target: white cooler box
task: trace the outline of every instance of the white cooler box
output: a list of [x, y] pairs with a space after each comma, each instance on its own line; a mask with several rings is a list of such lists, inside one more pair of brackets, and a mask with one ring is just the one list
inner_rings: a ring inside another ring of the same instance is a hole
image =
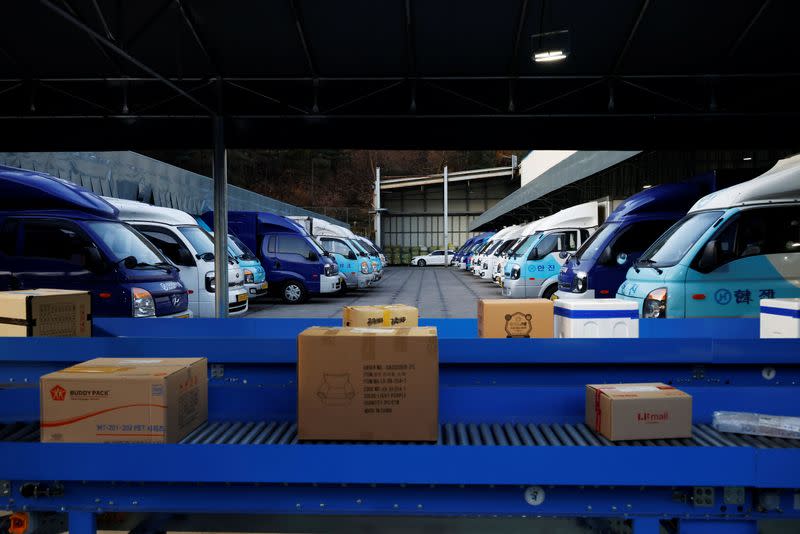
[[762, 299], [760, 302], [760, 338], [800, 338], [800, 298], [779, 298], [777, 299]]
[[639, 315], [637, 302], [618, 299], [567, 299], [558, 299], [554, 304], [555, 337], [560, 338], [639, 338]]

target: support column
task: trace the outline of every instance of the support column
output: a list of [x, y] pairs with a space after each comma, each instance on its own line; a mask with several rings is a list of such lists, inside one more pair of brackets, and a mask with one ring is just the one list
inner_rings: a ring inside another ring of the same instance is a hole
[[374, 230], [375, 228], [375, 244], [380, 248], [382, 247], [381, 222], [381, 191], [380, 187], [381, 175], [381, 171], [380, 167], [376, 167], [375, 191], [374, 195], [375, 215]]
[[87, 512], [72, 511], [68, 513], [68, 524], [69, 534], [96, 534], [96, 517], [94, 513]]
[[444, 265], [449, 267], [449, 258], [448, 251], [449, 247], [448, 230], [448, 167], [445, 165], [443, 176], [443, 206], [444, 222], [443, 226], [444, 244]]
[[228, 220], [227, 183], [227, 161], [224, 140], [224, 118], [216, 114], [213, 118], [213, 153], [212, 174], [214, 186], [214, 235], [215, 279], [216, 284], [215, 299], [215, 314], [217, 318], [226, 318], [228, 314], [228, 266], [227, 239]]

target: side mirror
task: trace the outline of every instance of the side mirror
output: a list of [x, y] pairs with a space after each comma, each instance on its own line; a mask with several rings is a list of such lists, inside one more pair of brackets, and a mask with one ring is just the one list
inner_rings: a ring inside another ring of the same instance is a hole
[[565, 260], [569, 257], [569, 253], [566, 251], [562, 251], [560, 252], [559, 253], [559, 258]]
[[138, 265], [138, 261], [136, 257], [134, 256], [128, 256], [122, 260], [122, 262], [125, 268], [129, 269], [133, 269], [134, 268]]
[[528, 257], [529, 260], [536, 260], [540, 259], [539, 254], [538, 248], [534, 247]]
[[347, 259], [352, 260], [357, 260], [357, 257], [355, 253], [351, 250], [348, 252]]
[[711, 240], [706, 243], [698, 260], [697, 265], [700, 270], [708, 272], [714, 269], [717, 264], [719, 251], [718, 242], [715, 240]]
[[307, 258], [310, 261], [315, 261], [319, 260], [319, 257], [317, 253], [313, 251], [309, 251]]
[[627, 253], [623, 252], [621, 252], [616, 256], [616, 261], [618, 265], [623, 265], [628, 261], [628, 257]]
[[214, 254], [211, 252], [207, 252], [202, 254], [197, 254], [196, 257], [198, 259], [206, 262], [210, 262], [214, 261]]

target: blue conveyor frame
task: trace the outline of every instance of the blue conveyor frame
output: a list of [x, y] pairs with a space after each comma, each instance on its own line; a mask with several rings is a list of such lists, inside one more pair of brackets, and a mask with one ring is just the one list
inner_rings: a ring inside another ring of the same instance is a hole
[[[0, 509], [69, 514], [70, 531], [93, 531], [97, 516], [107, 512], [372, 515], [384, 517], [423, 516], [608, 517], [632, 520], [635, 532], [657, 532], [658, 520], [679, 520], [685, 531], [731, 531], [754, 532], [756, 519], [800, 519], [800, 441], [719, 434], [709, 426], [712, 412], [719, 409], [800, 415], [800, 340], [757, 340], [758, 324], [753, 319], [641, 320], [641, 339], [626, 340], [540, 339], [477, 339], [474, 319], [425, 320], [440, 330], [440, 438], [438, 444], [297, 443], [295, 428], [296, 334], [312, 324], [334, 325], [338, 320], [314, 319], [147, 320], [97, 319], [94, 339], [0, 339]], [[38, 444], [38, 377], [75, 362], [101, 356], [204, 356], [210, 358], [209, 422], [178, 445]], [[693, 394], [694, 438], [611, 444], [582, 425], [585, 383], [664, 381]], [[38, 483], [39, 495], [24, 497], [21, 489]], [[536, 505], [533, 493], [547, 496]]]

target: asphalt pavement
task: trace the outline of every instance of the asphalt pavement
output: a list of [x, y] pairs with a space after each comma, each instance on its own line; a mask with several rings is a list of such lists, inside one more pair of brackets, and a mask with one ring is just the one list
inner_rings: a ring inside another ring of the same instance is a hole
[[432, 318], [473, 318], [477, 316], [477, 299], [501, 298], [500, 289], [497, 285], [454, 267], [422, 267], [390, 266], [385, 268], [382, 279], [378, 285], [362, 290], [352, 290], [342, 296], [327, 296], [315, 297], [303, 304], [287, 305], [274, 298], [251, 301], [247, 317], [341, 317], [342, 306], [353, 305], [402, 304], [416, 306], [420, 311], [420, 316]]

